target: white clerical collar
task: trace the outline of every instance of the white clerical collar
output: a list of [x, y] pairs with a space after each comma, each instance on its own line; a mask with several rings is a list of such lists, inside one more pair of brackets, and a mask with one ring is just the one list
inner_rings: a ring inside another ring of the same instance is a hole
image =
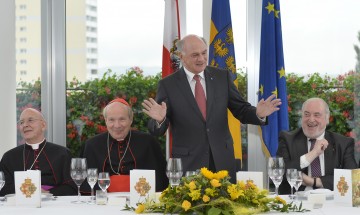
[[31, 146], [33, 150], [37, 150], [39, 147], [39, 145], [45, 141], [45, 137], [41, 142], [32, 144], [30, 144], [26, 142], [24, 143], [27, 144], [29, 146]]
[[[192, 81], [195, 75], [195, 74], [191, 72], [184, 67], [184, 70], [187, 76], [189, 82]], [[201, 72], [197, 74], [203, 79], [205, 79], [204, 75], [204, 71]]]

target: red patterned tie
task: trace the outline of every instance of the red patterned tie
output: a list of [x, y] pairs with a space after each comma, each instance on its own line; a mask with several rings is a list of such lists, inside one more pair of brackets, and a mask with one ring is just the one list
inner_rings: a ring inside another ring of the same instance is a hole
[[[310, 165], [311, 165], [311, 173], [312, 177], [320, 177], [321, 175], [321, 170], [320, 161], [319, 157], [316, 157]], [[311, 144], [310, 151], [313, 149], [316, 141], [316, 139], [310, 139]]]
[[204, 90], [202, 85], [200, 81], [200, 76], [195, 74], [194, 79], [196, 81], [195, 88], [195, 98], [200, 110], [202, 114], [204, 119], [206, 120], [206, 99]]

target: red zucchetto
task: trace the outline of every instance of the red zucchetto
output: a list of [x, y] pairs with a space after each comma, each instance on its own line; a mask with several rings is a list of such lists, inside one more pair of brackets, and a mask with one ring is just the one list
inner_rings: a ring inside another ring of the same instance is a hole
[[127, 102], [123, 99], [121, 98], [115, 98], [115, 99], [109, 102], [108, 105], [114, 103], [114, 102], [118, 102], [126, 105], [127, 106], [131, 106], [127, 103], [129, 102]]

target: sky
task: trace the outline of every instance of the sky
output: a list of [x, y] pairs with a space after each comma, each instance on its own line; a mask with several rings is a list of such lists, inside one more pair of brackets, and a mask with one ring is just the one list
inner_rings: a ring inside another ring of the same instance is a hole
[[[359, 11], [360, 5], [360, 0], [315, 0], [280, 1], [281, 7], [281, 12], [285, 66], [287, 73], [306, 74], [317, 72], [334, 76], [345, 73], [353, 69], [356, 63], [353, 45], [358, 44], [357, 33], [360, 29], [360, 15]], [[162, 44], [164, 16], [164, 0], [98, 0], [98, 41], [100, 73], [108, 68], [112, 68], [118, 72], [124, 72], [123, 70], [132, 66], [139, 66], [144, 69], [144, 74], [151, 75], [161, 71]], [[244, 0], [230, 0], [232, 11], [232, 23], [233, 27], [237, 62], [238, 67], [246, 64], [246, 58], [244, 50], [246, 50], [246, 33]], [[187, 0], [187, 32], [202, 35], [202, 0]]]

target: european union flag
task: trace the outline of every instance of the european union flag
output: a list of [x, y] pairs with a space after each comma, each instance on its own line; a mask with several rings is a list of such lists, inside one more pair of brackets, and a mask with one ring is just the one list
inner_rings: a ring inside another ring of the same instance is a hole
[[[232, 26], [230, 7], [229, 0], [213, 0], [212, 5], [211, 23], [210, 30], [209, 64], [212, 66], [222, 68], [231, 71], [232, 75], [232, 79], [235, 85], [238, 86], [237, 80], [234, 45]], [[240, 122], [228, 110], [229, 128], [233, 139], [234, 145], [234, 149], [235, 159], [242, 159], [241, 137]]]
[[278, 136], [280, 131], [289, 129], [288, 111], [288, 107], [286, 87], [285, 67], [284, 64], [282, 39], [280, 7], [279, 0], [263, 0], [262, 13], [261, 38], [260, 53], [259, 96], [258, 94], [259, 100], [268, 98], [270, 95], [275, 94], [277, 98], [281, 98], [282, 104], [279, 111], [275, 112], [268, 117], [268, 125], [264, 126], [261, 126], [262, 134], [262, 140], [264, 145], [265, 153], [269, 156], [275, 156], [278, 148]]

